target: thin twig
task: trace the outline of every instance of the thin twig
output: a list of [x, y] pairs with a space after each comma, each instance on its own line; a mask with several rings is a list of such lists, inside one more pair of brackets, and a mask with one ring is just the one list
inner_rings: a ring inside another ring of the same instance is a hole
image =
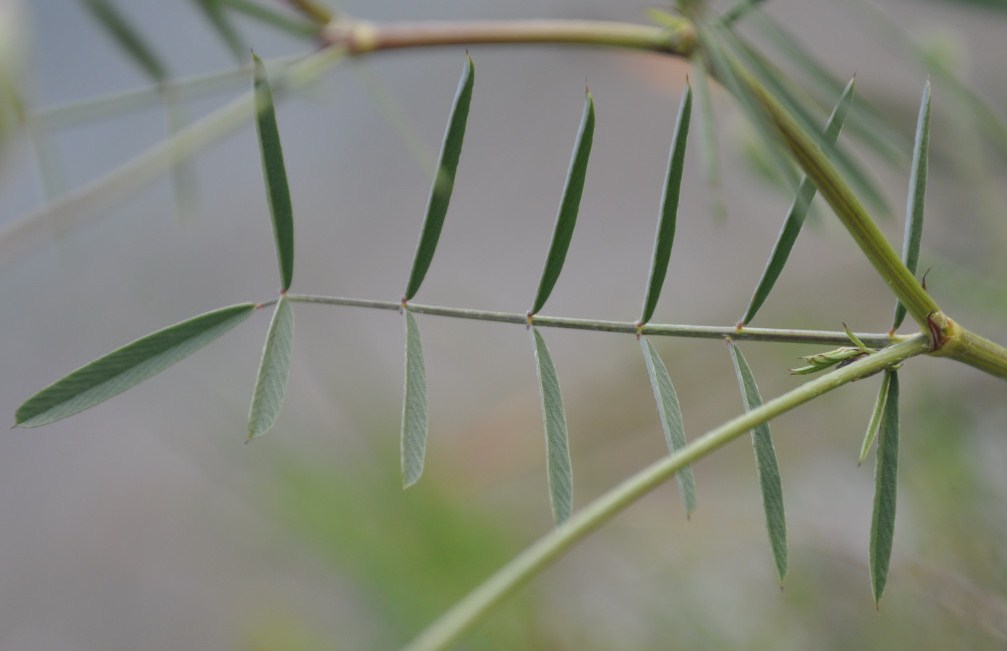
[[[726, 327], [718, 326], [650, 323], [638, 328], [636, 322], [533, 315], [530, 320], [536, 326], [631, 334], [693, 338], [720, 339], [728, 337], [738, 340], [831, 345], [848, 345], [851, 339], [842, 331], [760, 328], [730, 326]], [[456, 318], [528, 325], [529, 319], [527, 313], [491, 311], [408, 303], [405, 307], [413, 313]], [[316, 295], [288, 294], [287, 299], [292, 302], [387, 310], [402, 310], [402, 301], [388, 301]], [[854, 333], [869, 346], [882, 347], [909, 339], [909, 336], [880, 333]]]

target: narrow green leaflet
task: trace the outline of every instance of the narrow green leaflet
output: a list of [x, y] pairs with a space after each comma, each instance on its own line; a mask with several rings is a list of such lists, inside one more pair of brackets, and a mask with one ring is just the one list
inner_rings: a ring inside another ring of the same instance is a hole
[[294, 239], [292, 207], [275, 112], [272, 93], [262, 60], [253, 53], [254, 66], [255, 70], [254, 79], [255, 96], [258, 109], [256, 122], [259, 139], [263, 172], [268, 195], [281, 279], [281, 291], [286, 292], [291, 285], [294, 267]]
[[533, 327], [532, 330], [545, 433], [547, 472], [552, 512], [556, 524], [560, 524], [567, 520], [572, 511], [573, 480], [566, 420], [557, 374], [545, 342], [538, 329]]
[[[808, 177], [804, 176], [801, 180], [797, 192], [762, 275], [757, 285], [744, 316], [741, 321], [742, 325], [748, 325], [754, 317], [770, 293], [785, 265], [801, 230], [817, 188]], [[835, 106], [825, 128], [824, 139], [832, 144], [836, 142], [854, 95], [855, 81], [851, 78]]]
[[892, 370], [885, 373], [890, 376], [888, 395], [881, 424], [876, 458], [875, 477], [875, 494], [870, 538], [869, 561], [872, 589], [875, 601], [879, 602], [886, 585], [893, 540], [896, 512], [897, 480], [899, 441], [899, 385], [897, 373]]
[[428, 429], [427, 393], [424, 360], [419, 329], [412, 314], [406, 309], [405, 314], [405, 381], [401, 438], [401, 463], [404, 488], [408, 488], [419, 480], [423, 472]]
[[884, 372], [878, 395], [875, 402], [872, 413], [861, 448], [858, 461], [858, 465], [862, 464], [868, 455], [878, 435], [888, 399], [892, 372]]
[[[925, 84], [922, 95], [916, 131], [907, 205], [907, 210], [902, 258], [909, 270], [915, 275], [918, 267], [923, 225], [925, 197], [927, 181], [931, 98], [931, 86], [929, 80]], [[906, 314], [906, 307], [897, 300], [892, 330], [898, 329], [902, 323]]]
[[164, 370], [227, 332], [246, 319], [255, 309], [255, 304], [247, 303], [218, 309], [168, 327], [141, 338], [81, 367], [28, 399], [17, 409], [15, 426], [34, 427], [50, 423], [83, 411], [123, 392], [144, 380]]
[[115, 6], [106, 0], [85, 0], [84, 5], [95, 19], [99, 22], [138, 66], [157, 83], [165, 81], [169, 75], [166, 67], [148, 45], [133, 25], [117, 10]]
[[656, 307], [666, 275], [674, 239], [683, 172], [685, 161], [685, 153], [691, 116], [692, 96], [691, 86], [687, 85], [682, 98], [670, 152], [662, 201], [662, 207], [656, 234], [648, 285], [640, 323], [644, 324], [650, 321]]
[[593, 139], [595, 116], [593, 96], [587, 91], [580, 126], [552, 239], [536, 297], [530, 313], [537, 314], [545, 304], [561, 272], [569, 248], [576, 222], [584, 186]]
[[293, 338], [293, 313], [286, 296], [281, 296], [276, 305], [263, 350], [249, 415], [248, 440], [258, 437], [272, 428], [280, 412], [288, 380]]
[[[779, 579], [782, 583], [786, 575], [788, 560], [785, 514], [781, 481], [775, 452], [768, 423], [764, 423], [752, 430], [752, 438], [761, 489], [768, 533]], [[759, 407], [763, 402], [749, 365], [736, 345], [728, 338], [727, 343], [734, 365], [746, 412]]]
[[236, 60], [240, 63], [244, 61], [248, 48], [241, 36], [230, 21], [223, 8], [221, 0], [193, 0], [202, 11], [213, 28], [224, 42]]
[[429, 196], [428, 206], [408, 283], [403, 300], [411, 300], [420, 287], [432, 261], [448, 209], [464, 139], [474, 83], [474, 68], [471, 58], [467, 55], [456, 93], [441, 151], [439, 164]]
[[[669, 374], [666, 367], [657, 351], [646, 337], [639, 337], [648, 374], [650, 379], [667, 445], [670, 453], [674, 452], [685, 447], [686, 441], [679, 402]], [[696, 507], [696, 491], [694, 478], [691, 466], [687, 466], [675, 475], [681, 491], [687, 514], [694, 512]]]

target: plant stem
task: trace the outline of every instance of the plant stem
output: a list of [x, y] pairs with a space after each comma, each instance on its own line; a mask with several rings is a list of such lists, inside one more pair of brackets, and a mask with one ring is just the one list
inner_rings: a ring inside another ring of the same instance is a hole
[[932, 340], [937, 343], [933, 354], [948, 357], [967, 364], [1001, 378], [1007, 378], [1007, 350], [1002, 346], [964, 328], [941, 312], [932, 314], [928, 321]]
[[927, 352], [930, 347], [929, 337], [922, 333], [813, 380], [742, 415], [738, 416], [694, 441], [679, 451], [649, 466], [618, 485], [576, 513], [565, 523], [543, 536], [456, 604], [409, 644], [404, 651], [430, 651], [448, 648], [494, 607], [580, 540], [608, 521], [625, 508], [669, 479], [682, 468], [693, 464], [751, 429], [825, 393], [846, 384], [873, 374], [916, 355]]
[[[665, 324], [650, 323], [638, 328], [635, 322], [533, 315], [530, 322], [535, 326], [659, 336], [716, 339], [731, 338], [741, 340], [832, 345], [850, 345], [850, 338], [843, 331], [832, 331], [766, 328], [745, 328], [697, 325]], [[406, 308], [415, 313], [456, 318], [528, 325], [530, 320], [526, 313], [479, 310], [408, 303]], [[390, 310], [402, 310], [402, 302], [313, 295], [287, 294], [288, 301], [295, 302]], [[856, 335], [869, 346], [881, 348], [896, 342], [908, 340], [910, 336], [881, 333], [857, 333]]]
[[695, 46], [696, 36], [692, 23], [683, 17], [677, 26], [653, 26], [607, 21], [545, 20], [449, 22], [419, 22], [404, 24], [377, 24], [353, 20], [335, 20], [325, 27], [322, 37], [327, 43], [345, 46], [349, 54], [354, 55], [393, 49], [450, 45], [504, 44], [569, 44], [593, 46], [605, 46], [652, 51], [688, 56]]

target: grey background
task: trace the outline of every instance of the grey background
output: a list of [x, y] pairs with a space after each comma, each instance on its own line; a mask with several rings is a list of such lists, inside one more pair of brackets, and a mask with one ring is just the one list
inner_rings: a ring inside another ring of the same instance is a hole
[[[406, 639], [366, 596], [368, 581], [292, 529], [282, 518], [284, 468], [305, 464], [325, 474], [368, 477], [353, 500], [366, 504], [373, 486], [421, 514], [429, 492], [399, 494], [397, 441], [401, 391], [401, 319], [393, 313], [298, 305], [294, 359], [284, 412], [270, 436], [243, 447], [245, 417], [268, 318], [260, 314], [219, 342], [127, 394], [71, 419], [37, 430], [11, 430], [0, 439], [0, 650], [382, 648]], [[816, 641], [838, 649], [852, 639], [880, 642], [902, 630], [937, 641], [967, 630], [977, 649], [999, 643], [1003, 623], [952, 600], [980, 585], [980, 604], [1002, 613], [1005, 558], [992, 532], [1006, 533], [1002, 383], [941, 361], [923, 359], [904, 375], [905, 455], [934, 455], [909, 435], [934, 423], [927, 404], [960, 410], [966, 474], [985, 486], [963, 527], [983, 525], [979, 549], [956, 546], [956, 535], [924, 514], [935, 488], [905, 464], [894, 568], [884, 617], [876, 617], [867, 579], [866, 543], [872, 487], [871, 469], [854, 464], [876, 384], [864, 381], [774, 422], [790, 519], [793, 575], [784, 594], [775, 587], [748, 445], [738, 442], [697, 467], [701, 509], [686, 523], [674, 488], [659, 489], [514, 598], [540, 606], [527, 622], [553, 648], [654, 648], [720, 646], [804, 648]], [[523, 312], [534, 297], [587, 81], [598, 104], [596, 140], [577, 234], [547, 314], [633, 320], [638, 316], [670, 136], [688, 65], [670, 58], [575, 48], [473, 48], [477, 86], [461, 166], [444, 236], [418, 302]], [[73, 368], [151, 330], [224, 304], [272, 299], [278, 281], [254, 132], [251, 122], [193, 160], [200, 192], [194, 209], [180, 216], [169, 179], [124, 199], [97, 223], [62, 233], [3, 264], [0, 414]], [[310, 90], [280, 104], [278, 114], [296, 214], [296, 291], [396, 300], [405, 284], [428, 191], [429, 172], [406, 148], [368, 86], [377, 82], [431, 156], [435, 155], [462, 60], [460, 48], [381, 55], [339, 66]], [[530, 342], [522, 327], [421, 318], [430, 384], [431, 434], [424, 489], [499, 521], [515, 552], [550, 527]], [[730, 101], [716, 89], [728, 221], [713, 218], [696, 146], [690, 149], [676, 245], [656, 321], [729, 325], [737, 322], [789, 201], [753, 175], [740, 152], [745, 128]], [[564, 385], [580, 506], [665, 451], [637, 345], [626, 336], [546, 331]], [[885, 330], [892, 298], [826, 209], [819, 211], [757, 325]], [[31, 32], [27, 95], [39, 107], [142, 86], [147, 82], [73, 1], [26, 2]], [[872, 34], [862, 15], [838, 2], [773, 0], [769, 8], [845, 77], [856, 72], [860, 92], [899, 112], [908, 133], [925, 71]], [[1003, 211], [994, 222], [972, 210], [949, 155], [937, 162], [929, 196], [926, 247], [997, 286], [1002, 285]], [[967, 61], [968, 79], [998, 107], [1006, 103], [1001, 15], [934, 3], [889, 0], [880, 4], [915, 34], [952, 38]], [[165, 137], [167, 117], [155, 107], [60, 131], [51, 139], [68, 189], [87, 182]], [[679, 392], [691, 439], [742, 408], [722, 343], [674, 340], [661, 345]], [[567, 17], [644, 21], [645, 2], [344, 2], [343, 10], [367, 19]], [[232, 62], [190, 3], [118, 2], [180, 76], [224, 69]], [[10, 142], [0, 163], [0, 220], [10, 220], [42, 204], [41, 181], [24, 137]], [[1002, 307], [957, 293], [938, 267], [929, 281], [942, 306], [996, 340], [1006, 341]], [[746, 345], [764, 395], [775, 396], [798, 383], [784, 372], [807, 347]], [[882, 227], [898, 243], [907, 171], [876, 168], [896, 216]], [[302, 52], [305, 45], [243, 22], [247, 39], [264, 58]], [[956, 116], [938, 110], [934, 124], [935, 150], [949, 150]], [[194, 119], [234, 96], [225, 92], [185, 106]], [[990, 573], [979, 575], [968, 559], [979, 554]], [[367, 516], [332, 526], [367, 528]], [[423, 602], [423, 585], [402, 585]], [[389, 550], [411, 541], [388, 536]]]

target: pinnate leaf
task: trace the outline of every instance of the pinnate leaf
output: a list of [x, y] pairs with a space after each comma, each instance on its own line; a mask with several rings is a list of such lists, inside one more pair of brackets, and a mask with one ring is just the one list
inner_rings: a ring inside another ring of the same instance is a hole
[[580, 126], [552, 239], [536, 297], [530, 313], [537, 314], [545, 304], [562, 270], [575, 227], [586, 176], [593, 139], [595, 116], [593, 96], [587, 91]]
[[[749, 324], [768, 296], [788, 260], [793, 247], [800, 232], [817, 189], [813, 182], [806, 175], [801, 179], [797, 192], [762, 275], [757, 285], [742, 321], [743, 326]], [[826, 142], [835, 144], [853, 98], [855, 84], [855, 80], [851, 79], [838, 100], [827, 123], [823, 137]]]
[[54, 422], [85, 410], [119, 394], [148, 378], [164, 370], [230, 330], [247, 318], [255, 309], [255, 304], [247, 303], [218, 309], [168, 327], [141, 338], [81, 367], [28, 399], [17, 409], [15, 425], [22, 427], [34, 427]]
[[875, 601], [879, 602], [886, 586], [893, 541], [896, 513], [897, 479], [900, 429], [899, 418], [899, 383], [896, 371], [885, 371], [889, 378], [888, 394], [880, 427], [875, 468], [875, 495], [870, 538], [869, 561], [872, 589]]
[[419, 242], [404, 297], [406, 301], [411, 300], [419, 289], [432, 261], [450, 202], [463, 143], [474, 85], [474, 68], [471, 58], [467, 55], [456, 93], [441, 151], [439, 164], [430, 193], [427, 211], [422, 228]]
[[[925, 197], [927, 181], [931, 98], [931, 86], [928, 79], [923, 90], [916, 131], [907, 205], [907, 211], [902, 258], [910, 272], [916, 273], [918, 266], [923, 225]], [[906, 314], [906, 307], [897, 300], [892, 329], [893, 331], [900, 327]]]
[[[685, 447], [686, 441], [680, 406], [669, 373], [658, 352], [646, 337], [640, 337], [645, 362], [657, 405], [661, 422], [669, 452], [672, 453]], [[695, 482], [691, 466], [686, 466], [675, 475], [681, 491], [687, 514], [691, 514], [696, 509], [696, 493]]]
[[418, 481], [423, 472], [428, 429], [427, 391], [424, 360], [419, 329], [412, 314], [407, 309], [405, 313], [405, 379], [401, 439], [401, 463], [404, 487], [407, 488]]
[[277, 303], [264, 346], [249, 415], [248, 436], [249, 440], [262, 435], [272, 428], [281, 409], [289, 375], [289, 368], [292, 351], [293, 329], [293, 312], [286, 297], [282, 296]]
[[674, 240], [682, 179], [685, 162], [685, 154], [691, 115], [692, 97], [691, 86], [687, 84], [680, 106], [670, 153], [662, 202], [662, 207], [657, 230], [647, 291], [640, 323], [645, 324], [651, 320], [657, 304], [665, 278]]
[[572, 511], [573, 480], [567, 426], [557, 373], [545, 342], [537, 328], [532, 328], [536, 363], [545, 433], [547, 472], [550, 496], [550, 501], [555, 523], [560, 524], [567, 520]]
[[292, 207], [271, 89], [262, 60], [253, 53], [254, 67], [254, 86], [258, 111], [256, 121], [264, 178], [267, 189], [281, 279], [281, 290], [285, 292], [291, 285], [294, 267], [294, 236]]
[[[781, 480], [776, 456], [768, 423], [763, 423], [752, 430], [752, 438], [763, 501], [768, 533], [779, 580], [783, 581], [787, 573], [788, 557], [785, 515]], [[728, 346], [734, 365], [746, 412], [761, 406], [762, 399], [750, 367], [738, 347], [728, 340]]]

